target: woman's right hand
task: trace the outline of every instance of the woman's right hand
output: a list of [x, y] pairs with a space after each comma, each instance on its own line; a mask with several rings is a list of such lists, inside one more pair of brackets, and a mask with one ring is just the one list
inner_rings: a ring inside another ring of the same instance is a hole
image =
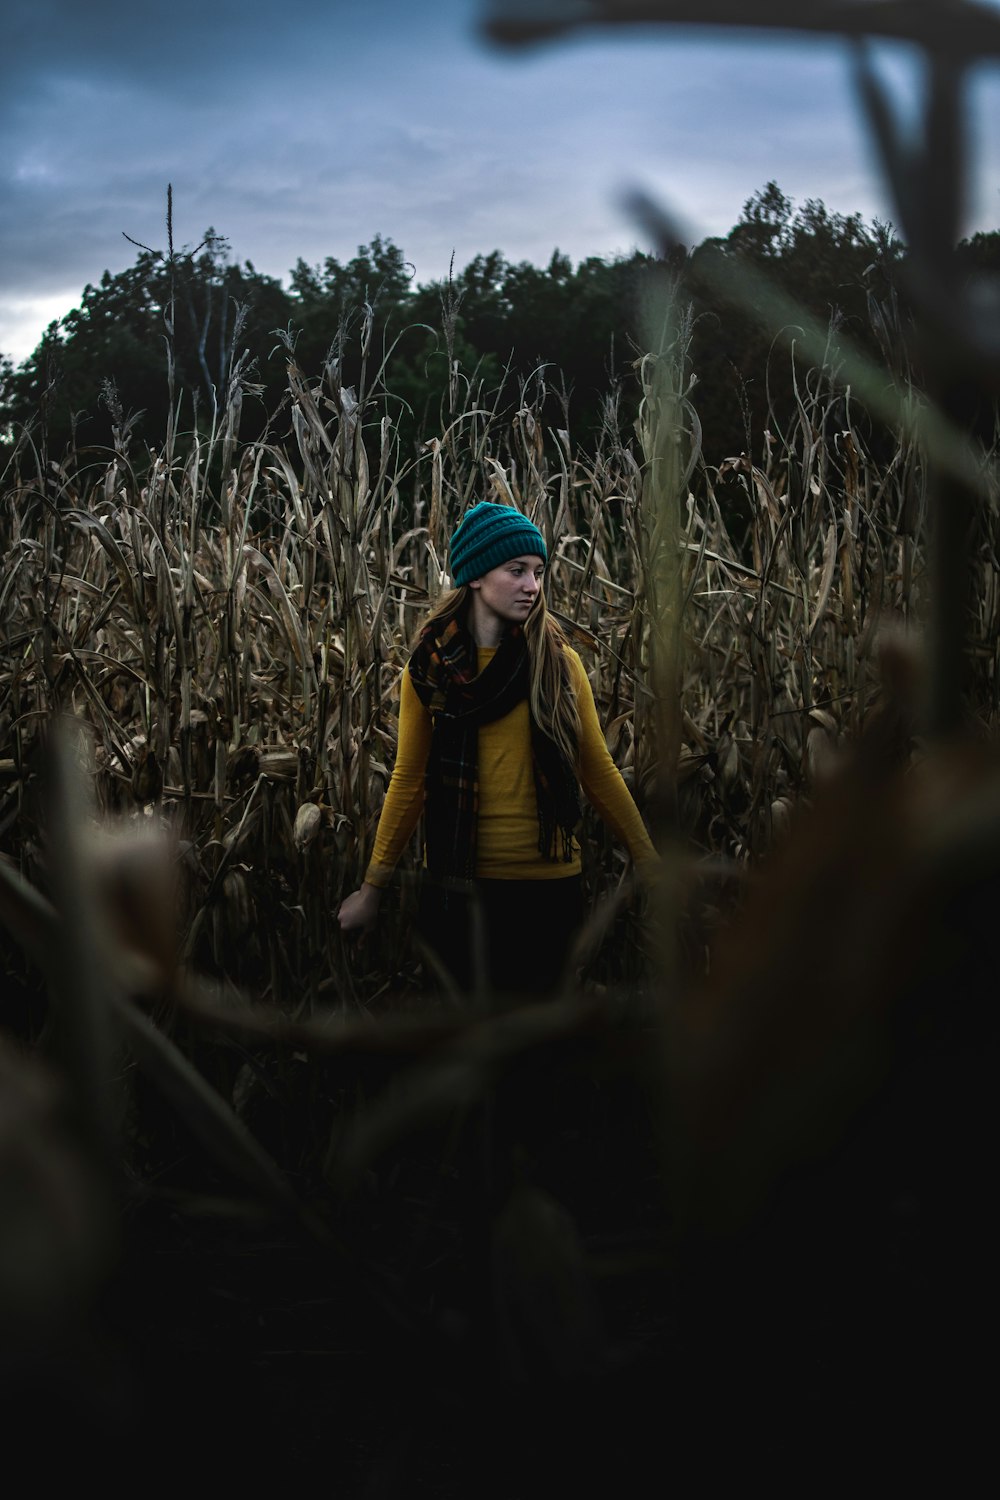
[[359, 889], [344, 899], [338, 910], [337, 916], [341, 932], [345, 934], [366, 933], [374, 927], [377, 918], [382, 895], [381, 889], [364, 882]]

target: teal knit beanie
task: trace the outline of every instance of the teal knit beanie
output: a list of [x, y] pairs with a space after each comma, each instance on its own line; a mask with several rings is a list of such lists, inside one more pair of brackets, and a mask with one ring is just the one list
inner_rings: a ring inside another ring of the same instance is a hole
[[524, 555], [537, 555], [547, 561], [547, 552], [544, 539], [539, 529], [514, 507], [485, 501], [477, 504], [467, 511], [451, 539], [449, 550], [452, 580], [457, 587], [478, 578], [509, 559]]

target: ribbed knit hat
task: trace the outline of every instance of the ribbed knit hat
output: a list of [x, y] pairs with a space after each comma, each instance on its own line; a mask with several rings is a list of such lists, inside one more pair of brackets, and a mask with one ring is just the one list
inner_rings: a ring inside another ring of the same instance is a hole
[[509, 559], [524, 555], [536, 555], [547, 561], [547, 552], [543, 536], [536, 526], [514, 507], [485, 501], [475, 505], [466, 513], [451, 539], [449, 551], [452, 580], [457, 587], [478, 578]]

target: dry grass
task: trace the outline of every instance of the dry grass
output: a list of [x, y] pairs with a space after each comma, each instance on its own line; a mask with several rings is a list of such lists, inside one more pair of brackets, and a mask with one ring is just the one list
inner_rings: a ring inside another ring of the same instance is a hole
[[[919, 633], [928, 605], [923, 452], [911, 433], [881, 470], [867, 459], [863, 423], [825, 369], [799, 372], [800, 408], [790, 432], [768, 436], [766, 453], [706, 466], [679, 343], [639, 366], [644, 393], [637, 448], [610, 435], [595, 454], [577, 451], [567, 430], [543, 427], [539, 384], [511, 420], [491, 410], [488, 394], [470, 385], [412, 462], [399, 453], [382, 389], [343, 391], [332, 368], [312, 380], [289, 361], [290, 440], [240, 446], [238, 381], [215, 435], [153, 455], [85, 454], [35, 465], [26, 439], [5, 482], [1, 700], [4, 846], [30, 880], [46, 885], [36, 796], [39, 747], [52, 714], [70, 712], [91, 728], [103, 812], [156, 811], [182, 844], [186, 895], [181, 938], [184, 955], [283, 1004], [345, 1003], [375, 993], [404, 961], [395, 937], [361, 977], [339, 947], [329, 915], [363, 870], [394, 756], [397, 679], [419, 614], [441, 589], [448, 537], [468, 503], [482, 497], [513, 501], [538, 521], [550, 546], [549, 600], [585, 657], [611, 749], [647, 816], [676, 816], [693, 851], [746, 864], [761, 855], [797, 800], [814, 786], [844, 741], [859, 737], [880, 693], [876, 646], [889, 627]], [[977, 612], [968, 629], [971, 710], [988, 729], [996, 714], [996, 477], [983, 459], [984, 503], [973, 561]], [[597, 890], [620, 876], [622, 856], [603, 846], [591, 877]], [[655, 448], [658, 432], [677, 459], [665, 493]], [[657, 642], [670, 615], [672, 667], [657, 666]], [[662, 402], [664, 372], [673, 383], [668, 408]]]
[[[920, 631], [928, 609], [927, 454], [919, 423], [901, 421], [898, 451], [881, 468], [867, 456], [864, 421], [827, 367], [799, 370], [797, 418], [758, 454], [705, 463], [681, 324], [672, 343], [636, 366], [643, 396], [636, 443], [622, 444], [611, 422], [596, 452], [579, 451], [566, 427], [544, 426], [541, 380], [506, 417], [473, 382], [453, 386], [452, 407], [413, 460], [400, 453], [381, 380], [352, 393], [289, 362], [290, 432], [286, 439], [241, 445], [236, 384], [213, 437], [170, 438], [159, 455], [73, 453], [56, 464], [24, 438], [3, 491], [0, 917], [46, 980], [74, 1128], [99, 1176], [136, 1204], [166, 1196], [192, 1214], [283, 1219], [372, 1310], [428, 1340], [443, 1331], [382, 1275], [406, 1244], [410, 1279], [427, 1235], [449, 1231], [438, 1178], [418, 1196], [420, 1222], [379, 1237], [400, 1169], [423, 1172], [418, 1143], [502, 1090], [530, 1101], [541, 1068], [547, 1095], [592, 1074], [582, 1125], [591, 1150], [611, 1140], [635, 1173], [659, 1136], [658, 1188], [680, 1246], [753, 1218], [778, 1181], [839, 1139], [884, 1079], [894, 1025], [935, 1035], [941, 993], [972, 994], [979, 970], [952, 962], [952, 921], [995, 877], [996, 775], [968, 746], [956, 759], [925, 743]], [[624, 854], [592, 823], [584, 870], [597, 907], [584, 989], [545, 1008], [489, 1015], [429, 1005], [419, 997], [406, 933], [414, 848], [375, 944], [347, 950], [331, 915], [363, 871], [394, 756], [396, 687], [417, 619], [442, 586], [447, 540], [467, 504], [484, 497], [513, 501], [536, 519], [550, 545], [549, 599], [586, 661], [611, 750], [665, 849], [663, 888], [644, 921], [631, 903]], [[537, 1309], [568, 1298], [552, 1359], [554, 1369], [594, 1333], [573, 1222], [533, 1188], [517, 1189], [491, 1230], [467, 1156], [463, 1210], [484, 1278], [493, 1247], [514, 1280], [542, 1258], [547, 1279]], [[992, 738], [997, 711], [996, 479], [990, 455], [979, 454], [965, 700], [972, 741]], [[76, 1271], [85, 1297], [115, 1220], [107, 1193]], [[7, 968], [23, 991], [22, 1038], [50, 1045], [31, 978], [8, 951]], [[499, 1207], [518, 1149], [516, 1133], [483, 1151]], [[522, 1307], [525, 1286], [496, 1283], [498, 1328]], [[361, 1183], [382, 1183], [369, 1223]], [[23, 1222], [44, 1219], [31, 1190]], [[52, 732], [67, 713], [83, 735]]]
[[[551, 1448], [585, 1468], [586, 1430], [641, 1437], [628, 1401], [654, 1403], [647, 1440], [664, 1466], [662, 1382], [672, 1368], [671, 1458], [689, 1420], [691, 1458], [728, 1445], [746, 1472], [738, 1418], [784, 1440], [809, 1406], [802, 1459], [842, 1444], [845, 1409], [868, 1389], [881, 1426], [889, 1387], [921, 1397], [973, 1361], [943, 1326], [979, 1327], [975, 1205], [987, 1202], [993, 926], [1000, 880], [1000, 792], [994, 754], [1000, 681], [996, 456], [961, 443], [908, 382], [835, 367], [841, 356], [812, 332], [797, 367], [798, 413], [757, 452], [706, 463], [680, 320], [669, 343], [641, 361], [638, 441], [579, 450], [536, 376], [512, 418], [457, 372], [439, 425], [414, 457], [399, 452], [384, 367], [353, 391], [288, 361], [290, 432], [254, 445], [238, 437], [244, 378], [236, 371], [210, 436], [168, 434], [161, 453], [131, 454], [124, 421], [115, 453], [48, 455], [41, 432], [22, 439], [0, 498], [0, 917], [46, 980], [71, 1112], [33, 1062], [6, 1049], [1, 1183], [11, 1244], [47, 1239], [52, 1253], [0, 1265], [0, 1324], [31, 1347], [54, 1307], [69, 1325], [107, 1274], [116, 1220], [108, 1180], [134, 1204], [165, 1190], [190, 1213], [283, 1215], [321, 1253], [319, 1284], [391, 1319], [419, 1353], [398, 1404], [429, 1430], [435, 1388], [480, 1392], [484, 1350], [468, 1334], [458, 1364], [444, 1306], [465, 1273], [443, 1202], [449, 1159], [434, 1167], [414, 1209], [396, 1174], [427, 1171], [411, 1139], [484, 1103], [507, 1076], [551, 1096], [583, 1074], [573, 1108], [586, 1189], [605, 1152], [601, 1207], [625, 1214], [604, 1261], [542, 1188], [516, 1184], [490, 1225], [480, 1176], [490, 1152], [462, 1160], [474, 1302], [491, 1276], [499, 1347], [540, 1411], [568, 1367], [606, 1375]], [[403, 1005], [413, 975], [405, 941], [410, 852], [377, 949], [344, 951], [330, 915], [363, 870], [394, 755], [396, 685], [418, 615], [440, 590], [448, 536], [470, 502], [507, 498], [531, 513], [550, 543], [549, 598], [587, 664], [611, 750], [667, 852], [658, 937], [627, 917], [624, 855], [591, 827], [586, 874], [607, 934], [583, 994], [491, 1016]], [[596, 1320], [593, 1278], [635, 1280], [634, 1301], [646, 1321], [645, 1255], [673, 1341], [624, 1385]], [[8, 952], [8, 975], [21, 987], [21, 1042], [52, 1050], [31, 979]], [[941, 1326], [916, 1315], [906, 1258], [945, 1285]], [[898, 433], [895, 453], [876, 464], [852, 388]], [[654, 1254], [639, 1222], [652, 1191], [642, 1158], [651, 1119], [658, 1136]], [[211, 1165], [187, 1156], [145, 1090], [152, 1083]], [[497, 1449], [533, 1445], [500, 1411]], [[52, 728], [64, 713], [83, 729], [89, 750]], [[762, 1351], [785, 1369], [773, 1401]], [[827, 1427], [811, 1411], [819, 1388], [834, 1415]], [[254, 1265], [253, 1317], [264, 1294]]]

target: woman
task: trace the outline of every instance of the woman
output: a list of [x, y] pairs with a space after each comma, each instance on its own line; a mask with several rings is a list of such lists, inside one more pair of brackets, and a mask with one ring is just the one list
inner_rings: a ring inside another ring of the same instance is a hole
[[486, 981], [498, 993], [545, 994], [558, 983], [583, 914], [579, 847], [573, 835], [580, 818], [579, 786], [641, 867], [657, 860], [647, 832], [606, 746], [584, 665], [546, 609], [541, 585], [548, 553], [541, 532], [514, 507], [484, 501], [469, 509], [450, 542], [450, 566], [455, 589], [440, 602], [425, 624], [402, 679], [397, 756], [364, 884], [341, 904], [338, 916], [343, 932], [366, 930], [375, 923], [382, 893], [423, 810], [425, 817], [427, 874], [418, 923], [425, 941], [462, 989]]

